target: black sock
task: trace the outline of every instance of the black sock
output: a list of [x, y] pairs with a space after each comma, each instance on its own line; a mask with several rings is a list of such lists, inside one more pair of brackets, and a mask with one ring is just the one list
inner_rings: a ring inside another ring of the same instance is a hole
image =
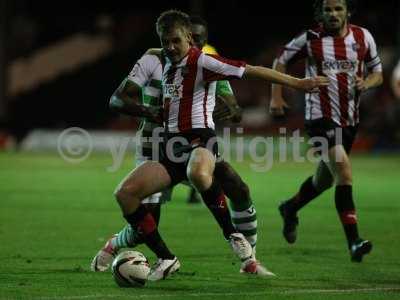
[[230, 234], [237, 232], [233, 226], [231, 218], [227, 204], [225, 200], [225, 196], [218, 182], [213, 179], [211, 187], [207, 190], [201, 193], [204, 202], [215, 218], [223, 232], [224, 237], [227, 239], [229, 238]]
[[314, 177], [310, 176], [303, 182], [300, 188], [298, 193], [287, 202], [288, 208], [295, 213], [314, 199], [322, 193], [322, 191], [317, 191], [313, 183], [313, 178]]
[[146, 208], [152, 215], [157, 225], [158, 226], [159, 226], [160, 218], [161, 208], [161, 204], [159, 203], [147, 203], [143, 205], [146, 207]]
[[176, 256], [175, 255], [171, 253], [166, 245], [162, 239], [157, 229], [156, 230], [149, 234], [145, 236], [145, 244], [156, 254], [158, 258], [167, 259], [172, 259]]
[[145, 205], [140, 205], [138, 209], [134, 212], [128, 215], [124, 216], [130, 225], [139, 232], [142, 237], [143, 242], [160, 258], [167, 259], [171, 259], [175, 257], [170, 251], [162, 239], [158, 231], [156, 223], [152, 215], [144, 206]]
[[335, 200], [336, 208], [343, 226], [349, 247], [359, 238], [358, 230], [357, 225], [357, 220], [356, 211], [352, 196], [352, 185], [341, 185], [336, 187], [335, 194]]

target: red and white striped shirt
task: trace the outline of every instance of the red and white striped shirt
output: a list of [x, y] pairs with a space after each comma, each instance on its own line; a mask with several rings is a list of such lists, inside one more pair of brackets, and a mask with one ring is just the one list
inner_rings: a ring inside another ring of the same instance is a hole
[[178, 64], [172, 64], [168, 58], [163, 73], [162, 84], [166, 126], [169, 132], [183, 132], [198, 128], [209, 128], [214, 129], [214, 123], [212, 117], [215, 104], [215, 99], [216, 81], [235, 78], [241, 78], [245, 69], [246, 62], [230, 60], [214, 55], [207, 55], [194, 47], [189, 49], [188, 53]]
[[329, 35], [320, 27], [304, 32], [296, 37], [285, 46], [278, 58], [279, 63], [286, 64], [294, 60], [306, 58], [306, 76], [309, 77], [319, 75], [327, 76], [330, 80], [330, 85], [327, 87], [321, 87], [319, 93], [307, 93], [306, 97], [305, 120], [312, 120], [324, 117], [332, 120], [340, 126], [355, 126], [359, 121], [359, 103], [360, 95], [356, 88], [355, 83], [356, 76], [362, 77], [365, 71], [372, 72], [382, 72], [382, 67], [374, 39], [368, 30], [359, 26], [349, 25], [348, 32], [345, 37], [334, 37]]

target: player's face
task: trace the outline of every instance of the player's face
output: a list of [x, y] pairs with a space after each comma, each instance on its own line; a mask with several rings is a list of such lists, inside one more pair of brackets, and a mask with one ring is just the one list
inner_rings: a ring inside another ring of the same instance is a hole
[[345, 0], [325, 0], [322, 7], [322, 13], [323, 25], [326, 30], [334, 33], [338, 33], [346, 27], [347, 25], [348, 12], [347, 7]]
[[192, 37], [194, 45], [201, 50], [206, 43], [207, 41], [207, 32], [206, 27], [200, 24], [193, 24], [191, 28], [192, 32]]
[[184, 58], [188, 51], [191, 46], [191, 35], [189, 31], [181, 27], [176, 26], [167, 31], [161, 32], [160, 37], [161, 45], [165, 52], [167, 56], [171, 61], [173, 63], [177, 63], [183, 58]]

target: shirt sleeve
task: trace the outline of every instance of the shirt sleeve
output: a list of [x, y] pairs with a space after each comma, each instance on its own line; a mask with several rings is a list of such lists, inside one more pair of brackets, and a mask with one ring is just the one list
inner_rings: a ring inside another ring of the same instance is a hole
[[374, 39], [370, 32], [368, 30], [364, 30], [365, 37], [367, 46], [367, 51], [365, 59], [365, 63], [367, 68], [369, 72], [382, 72], [382, 67], [381, 60], [378, 54], [377, 47]]
[[207, 55], [201, 52], [198, 62], [200, 66], [203, 70], [203, 80], [207, 82], [217, 81], [227, 79], [238, 79], [242, 77], [245, 70], [246, 63], [243, 61], [232, 60], [228, 59], [215, 55]]
[[278, 55], [278, 62], [285, 65], [307, 57], [307, 32], [303, 32], [290, 41], [290, 42], [283, 47]]
[[161, 62], [160, 62], [159, 58], [155, 55], [144, 54], [139, 60], [138, 60], [130, 72], [127, 78], [129, 80], [141, 87], [145, 86], [151, 79], [152, 75], [154, 71]]

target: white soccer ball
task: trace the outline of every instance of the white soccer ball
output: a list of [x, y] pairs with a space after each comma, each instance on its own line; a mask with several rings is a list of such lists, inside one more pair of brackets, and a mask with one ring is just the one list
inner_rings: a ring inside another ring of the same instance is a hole
[[112, 273], [115, 280], [117, 284], [121, 287], [141, 287], [145, 285], [148, 275], [150, 271], [150, 265], [146, 257], [141, 253], [137, 251], [124, 251], [119, 254], [114, 260], [112, 264]]

